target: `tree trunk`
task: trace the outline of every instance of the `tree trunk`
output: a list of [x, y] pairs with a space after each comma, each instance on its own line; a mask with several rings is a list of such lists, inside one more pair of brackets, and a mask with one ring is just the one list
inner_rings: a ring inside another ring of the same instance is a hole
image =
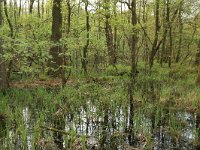
[[44, 5], [44, 0], [42, 0], [42, 9], [41, 7], [42, 11], [42, 17], [43, 17], [45, 12]]
[[21, 15], [22, 5], [22, 0], [19, 0], [19, 13], [18, 11], [19, 17]]
[[[4, 10], [5, 16], [9, 26], [10, 32], [10, 36], [13, 40], [14, 38], [14, 28], [12, 23], [11, 20], [8, 15], [7, 2], [8, 1], [4, 0]], [[7, 80], [9, 86], [9, 82], [12, 69], [13, 64], [13, 60], [10, 60], [8, 64], [8, 67], [6, 73], [7, 71]], [[11, 41], [11, 45], [12, 43], [14, 41]]]
[[40, 10], [40, 0], [38, 0], [38, 8], [37, 6], [38, 10], [38, 17], [40, 18], [41, 15]]
[[[69, 77], [70, 77], [71, 72], [71, 68], [70, 70], [67, 78], [65, 75], [65, 71], [66, 73], [65, 66], [67, 66], [67, 59], [66, 51], [68, 51], [68, 47], [67, 42], [64, 46], [63, 50], [62, 48], [63, 58], [63, 66], [61, 71], [63, 72], [61, 73], [62, 79], [62, 86], [65, 86]], [[68, 0], [66, 1], [67, 7], [67, 11], [68, 9], [66, 24], [67, 22], [66, 29], [66, 38], [70, 37], [69, 36], [71, 24], [71, 18], [72, 8], [70, 4], [70, 0]], [[69, 58], [71, 62], [71, 58], [72, 57], [68, 57], [68, 60]]]
[[89, 43], [89, 31], [90, 29], [89, 18], [88, 3], [89, 5], [88, 0], [85, 1], [85, 5], [86, 19], [86, 33], [87, 31], [86, 36], [86, 43], [84, 47], [83, 48], [83, 56], [82, 63], [82, 67], [85, 73], [87, 73], [87, 62], [88, 64], [87, 58], [87, 54]]
[[[8, 82], [7, 78], [6, 65], [2, 57], [3, 53], [3, 47], [2, 49], [3, 41], [3, 40], [0, 36], [0, 90], [8, 88]], [[2, 8], [2, 4], [0, 1], [0, 27], [1, 27], [3, 23]]]
[[198, 46], [198, 51], [197, 49], [198, 53], [197, 54], [199, 55], [196, 55], [196, 64], [199, 65], [198, 73], [196, 81], [196, 85], [200, 86], [200, 41], [199, 39]]
[[183, 4], [183, 0], [180, 2], [178, 17], [179, 23], [179, 41], [178, 50], [176, 58], [176, 63], [178, 63], [180, 59], [180, 55], [182, 50], [182, 38], [183, 34], [182, 36], [183, 32], [183, 25], [182, 18]]
[[133, 26], [132, 32], [130, 44], [131, 50], [131, 72], [133, 76], [136, 75], [137, 69], [136, 56], [137, 58], [136, 53], [137, 37], [137, 35], [134, 27], [137, 25], [137, 21], [136, 6], [136, 0], [132, 0], [131, 5], [131, 11], [132, 19], [131, 17], [132, 28]]
[[8, 1], [4, 0], [4, 10], [7, 21], [10, 29], [10, 37], [13, 38], [14, 34], [14, 29], [11, 21], [8, 15], [7, 2]]
[[50, 58], [49, 66], [50, 68], [49, 75], [58, 76], [61, 72], [61, 67], [63, 63], [63, 60], [61, 56], [62, 49], [60, 45], [59, 46], [59, 42], [62, 36], [62, 22], [61, 5], [61, 0], [53, 0], [52, 17], [53, 18], [52, 23], [52, 32], [51, 39], [55, 46], [53, 46], [50, 50], [50, 56], [52, 56], [51, 60]]
[[137, 32], [135, 28], [135, 27], [137, 24], [136, 4], [136, 0], [128, 1], [130, 2], [126, 4], [131, 12], [131, 18], [132, 32], [129, 38], [128, 44], [131, 52], [131, 69], [130, 84], [128, 86], [129, 98], [130, 108], [129, 129], [129, 130], [131, 134], [132, 135], [128, 136], [129, 142], [130, 144], [134, 144], [132, 143], [134, 140], [134, 123], [133, 119], [135, 106], [134, 108], [134, 101], [133, 97], [134, 93], [135, 81], [137, 73], [137, 65], [136, 61], [137, 55], [136, 57], [137, 41]]
[[195, 60], [195, 65], [198, 65], [196, 66], [200, 65], [200, 38], [198, 42], [198, 47]]
[[159, 20], [159, 14], [160, 0], [156, 0], [156, 4], [155, 8], [156, 6], [155, 17], [156, 17], [155, 20], [155, 30], [154, 41], [152, 46], [151, 55], [150, 53], [149, 65], [151, 69], [153, 66], [154, 58], [159, 48], [158, 45], [158, 34], [160, 29]]
[[36, 0], [30, 0], [29, 13], [32, 14], [33, 10], [33, 5], [35, 1]]
[[[117, 46], [118, 48], [117, 39], [118, 34], [117, 31], [117, 26], [115, 22], [114, 29], [114, 38], [113, 49], [115, 50], [113, 50], [115, 53], [115, 58], [117, 58]], [[115, 0], [114, 3], [114, 16], [116, 22], [117, 20], [117, 1]], [[117, 59], [115, 60], [116, 62], [114, 63], [117, 63]]]
[[169, 50], [168, 63], [169, 68], [171, 68], [172, 58], [173, 44], [172, 30], [172, 27], [170, 22], [169, 24]]
[[[169, 49], [168, 56], [168, 66], [171, 67], [172, 55], [172, 48], [173, 44], [172, 37], [172, 27], [170, 19], [166, 21], [168, 22], [167, 23], [169, 31], [169, 44], [168, 51]], [[170, 17], [169, 18], [170, 15], [170, 0], [167, 0], [167, 15], [169, 19]]]
[[110, 12], [110, 0], [104, 0], [104, 4], [105, 16], [105, 29], [106, 41], [108, 53], [109, 59], [109, 65], [113, 65], [113, 67], [116, 63], [116, 54], [114, 50], [113, 37], [112, 29], [110, 19], [111, 19]]
[[162, 46], [162, 50], [161, 54], [160, 65], [163, 66], [163, 62], [167, 62], [166, 55], [166, 45], [167, 35], [168, 29], [166, 24], [169, 20], [169, 16], [167, 15], [165, 14], [167, 14], [166, 11], [166, 0], [164, 0], [164, 4], [163, 8], [164, 6], [163, 11], [163, 32], [162, 39], [163, 37]]
[[196, 80], [196, 85], [199, 86], [200, 86], [200, 65], [198, 69], [198, 74]]

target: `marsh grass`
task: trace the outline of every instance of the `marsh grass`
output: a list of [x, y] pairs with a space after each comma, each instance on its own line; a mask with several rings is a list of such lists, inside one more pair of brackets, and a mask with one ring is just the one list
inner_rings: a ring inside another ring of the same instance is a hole
[[[174, 68], [170, 69], [162, 68], [153, 68], [151, 73], [145, 71], [143, 65], [139, 66], [140, 72], [136, 78], [133, 94], [133, 103], [134, 109], [130, 112], [129, 88], [130, 83], [130, 79], [129, 75], [119, 75], [120, 72], [129, 72], [131, 68], [125, 68], [119, 65], [117, 72], [112, 73], [112, 67], [108, 68], [105, 73], [99, 76], [95, 76], [95, 73], [87, 76], [79, 74], [79, 76], [74, 77], [75, 83], [64, 88], [58, 87], [47, 88], [42, 87], [27, 89], [22, 89], [12, 88], [4, 93], [0, 93], [0, 115], [6, 116], [6, 123], [3, 127], [0, 119], [0, 124], [3, 128], [0, 133], [0, 141], [3, 149], [48, 149], [54, 147], [63, 147], [63, 149], [86, 149], [92, 148], [117, 149], [139, 148], [150, 149], [154, 147], [159, 149], [170, 148], [189, 149], [194, 148], [198, 140], [199, 123], [195, 115], [199, 116], [200, 98], [199, 89], [194, 85], [195, 77], [195, 70], [184, 68]], [[133, 127], [129, 123], [130, 119], [133, 119]], [[54, 131], [59, 129], [59, 133]], [[40, 128], [44, 126], [47, 128]]]

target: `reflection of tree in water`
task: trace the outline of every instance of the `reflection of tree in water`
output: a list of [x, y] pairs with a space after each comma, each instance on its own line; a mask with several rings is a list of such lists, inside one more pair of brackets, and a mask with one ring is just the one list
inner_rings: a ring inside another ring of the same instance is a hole
[[196, 123], [197, 137], [197, 141], [198, 141], [196, 145], [196, 150], [199, 150], [200, 148], [200, 113], [197, 113], [196, 118]]
[[105, 113], [104, 116], [104, 120], [102, 124], [102, 137], [100, 143], [100, 147], [101, 145], [102, 149], [105, 149], [105, 145], [107, 140], [107, 135], [108, 137], [107, 132], [109, 131], [107, 131], [109, 119], [108, 112], [107, 108], [104, 113]]
[[[54, 114], [53, 119], [54, 128], [58, 129], [59, 130], [64, 131], [65, 129], [65, 117], [64, 113], [62, 109], [58, 109], [58, 111]], [[63, 146], [64, 140], [63, 133], [58, 132], [54, 132], [53, 136], [55, 144], [56, 144], [58, 148], [62, 150], [64, 148]]]
[[4, 141], [6, 134], [6, 119], [5, 115], [1, 114], [0, 115], [0, 149], [2, 145], [3, 148], [3, 141], [4, 143], [3, 139]]

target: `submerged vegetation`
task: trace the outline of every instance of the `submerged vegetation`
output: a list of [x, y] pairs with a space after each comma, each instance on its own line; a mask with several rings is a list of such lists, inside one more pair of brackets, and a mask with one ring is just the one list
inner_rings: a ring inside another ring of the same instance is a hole
[[182, 150], [200, 150], [200, 35], [199, 0], [85, 0], [0, 0], [0, 150], [93, 150], [163, 150], [167, 149]]

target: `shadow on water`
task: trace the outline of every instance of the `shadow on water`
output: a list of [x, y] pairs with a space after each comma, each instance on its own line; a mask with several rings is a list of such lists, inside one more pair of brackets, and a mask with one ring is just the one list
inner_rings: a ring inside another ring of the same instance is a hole
[[[143, 97], [146, 103], [140, 107], [134, 100], [131, 89], [127, 87], [129, 98], [131, 103], [120, 105], [107, 103], [107, 100], [101, 106], [96, 106], [90, 99], [84, 104], [73, 108], [68, 105], [68, 111], [65, 110], [59, 105], [55, 107], [51, 114], [46, 107], [44, 114], [41, 106], [36, 109], [34, 107], [26, 106], [21, 112], [21, 127], [20, 124], [7, 126], [5, 116], [0, 114], [0, 144], [6, 149], [28, 149], [45, 150], [56, 149], [61, 150], [68, 149], [72, 149], [76, 150], [81, 149], [91, 149], [114, 150], [128, 150], [136, 148], [143, 149], [164, 150], [162, 149], [192, 150], [200, 148], [200, 115], [195, 113], [176, 111], [174, 109], [170, 109], [171, 104], [163, 106], [158, 106], [159, 95], [155, 93], [160, 90], [160, 86], [150, 82], [150, 86], [146, 86], [146, 91]], [[46, 128], [40, 128], [41, 124], [49, 126]], [[39, 113], [42, 112], [43, 116]], [[20, 119], [20, 118], [13, 118], [16, 119]]]

